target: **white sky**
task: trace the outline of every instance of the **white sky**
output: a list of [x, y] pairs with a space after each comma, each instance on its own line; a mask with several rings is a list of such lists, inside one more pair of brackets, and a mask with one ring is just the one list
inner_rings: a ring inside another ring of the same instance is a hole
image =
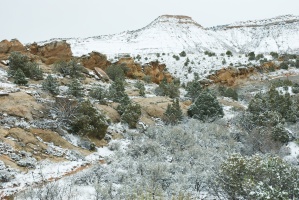
[[191, 17], [202, 26], [207, 27], [231, 23], [239, 21], [270, 18], [275, 16], [288, 14], [299, 15], [299, 0], [145, 0], [78, 0], [0, 0], [1, 9], [0, 14], [1, 21], [0, 40], [17, 38], [23, 43], [46, 40], [53, 38], [80, 37], [85, 37], [116, 33], [128, 30], [133, 30], [141, 28], [145, 26], [159, 16], [164, 14], [181, 15], [186, 15]]

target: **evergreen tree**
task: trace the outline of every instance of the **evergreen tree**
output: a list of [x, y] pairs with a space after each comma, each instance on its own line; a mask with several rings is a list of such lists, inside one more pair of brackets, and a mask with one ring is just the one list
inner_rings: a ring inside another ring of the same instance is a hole
[[72, 131], [77, 134], [83, 136], [91, 136], [100, 139], [104, 138], [108, 125], [106, 120], [104, 116], [96, 110], [88, 100], [79, 104], [78, 108], [75, 115], [72, 120], [71, 125]]
[[59, 88], [58, 90], [59, 85], [57, 79], [52, 77], [53, 76], [49, 75], [47, 77], [42, 84], [42, 89], [48, 91], [52, 94], [55, 95], [59, 94]]
[[188, 115], [191, 117], [204, 121], [213, 121], [218, 118], [222, 118], [224, 114], [222, 108], [217, 99], [215, 95], [213, 95], [210, 91], [206, 90], [204, 90], [204, 91], [200, 93], [198, 97], [196, 98], [194, 103], [192, 104], [188, 110]]
[[15, 80], [14, 81], [15, 84], [21, 85], [25, 85], [29, 82], [26, 80], [26, 77], [22, 70], [20, 69], [22, 68], [18, 68], [14, 74], [14, 76], [13, 76]]
[[143, 97], [145, 96], [145, 88], [144, 84], [140, 81], [137, 81], [135, 85], [136, 88], [139, 89], [139, 95]]
[[202, 87], [199, 81], [199, 77], [194, 77], [196, 78], [192, 81], [187, 83], [186, 90], [187, 92], [185, 96], [190, 98], [193, 102], [195, 100], [202, 90]]
[[174, 81], [173, 81], [170, 83], [168, 83], [166, 78], [164, 77], [157, 88], [155, 89], [155, 93], [160, 96], [169, 96], [170, 98], [174, 98], [179, 97], [180, 92], [179, 91], [179, 84], [174, 83]]
[[105, 104], [106, 102], [106, 100], [104, 99], [108, 98], [108, 92], [106, 90], [101, 87], [93, 87], [89, 93], [90, 96], [95, 99], [99, 100], [99, 102]]
[[164, 123], [167, 124], [175, 125], [179, 123], [183, 118], [182, 111], [179, 104], [179, 100], [177, 99], [175, 99], [172, 104], [173, 105], [168, 104], [167, 108], [162, 119], [163, 119]]
[[129, 128], [136, 128], [138, 122], [141, 115], [141, 108], [139, 104], [137, 104], [129, 103], [126, 107], [124, 112], [121, 116], [121, 120], [129, 125]]
[[68, 94], [73, 95], [75, 97], [83, 97], [84, 95], [84, 89], [80, 81], [76, 79], [72, 80], [72, 81], [70, 85], [69, 84]]
[[125, 83], [123, 79], [121, 79], [117, 78], [111, 85], [109, 88], [109, 97], [112, 101], [117, 102], [121, 102], [122, 99], [126, 96], [128, 95], [125, 92]]

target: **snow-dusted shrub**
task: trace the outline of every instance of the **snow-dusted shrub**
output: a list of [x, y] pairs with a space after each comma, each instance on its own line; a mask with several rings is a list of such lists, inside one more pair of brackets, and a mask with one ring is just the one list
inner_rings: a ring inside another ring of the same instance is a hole
[[129, 128], [136, 128], [138, 122], [141, 115], [141, 108], [139, 104], [129, 103], [125, 108], [123, 114], [121, 116], [121, 121], [127, 123], [129, 126]]
[[18, 161], [17, 160], [17, 165], [22, 166], [20, 167], [35, 168], [37, 160], [35, 158], [31, 157], [27, 157], [22, 159]]
[[83, 79], [86, 77], [81, 73], [84, 72], [85, 68], [75, 60], [72, 60], [68, 62], [62, 61], [61, 61], [55, 64], [55, 70], [62, 74], [63, 76], [67, 76], [68, 75], [73, 78], [78, 78]]
[[49, 74], [42, 84], [42, 89], [47, 91], [54, 95], [60, 94], [59, 93], [59, 88], [58, 90], [59, 84], [57, 80], [57, 79], [50, 75]]
[[77, 79], [73, 79], [71, 83], [67, 86], [69, 87], [68, 89], [68, 93], [69, 95], [73, 95], [75, 97], [83, 97], [84, 95], [84, 88], [81, 82]]
[[76, 179], [76, 183], [91, 185], [98, 182], [107, 191], [111, 191], [109, 198], [116, 199], [125, 199], [140, 198], [143, 196], [150, 196], [150, 198], [159, 199], [159, 198], [168, 199], [181, 196], [189, 196], [195, 199], [200, 199], [200, 192], [204, 191], [209, 192], [214, 179], [216, 170], [229, 154], [238, 150], [237, 145], [231, 137], [227, 129], [215, 124], [203, 123], [197, 120], [191, 120], [189, 122], [175, 126], [155, 127], [151, 127], [146, 130], [144, 134], [136, 133], [132, 139], [130, 133], [125, 133], [124, 137], [129, 137], [128, 139], [132, 140], [126, 151], [121, 150], [115, 150], [113, 157], [106, 160], [108, 166], [100, 166], [84, 172]]
[[119, 79], [124, 80], [125, 78], [126, 73], [130, 70], [129, 69], [125, 64], [120, 64], [122, 65], [111, 65], [107, 67], [106, 72], [110, 79], [114, 81], [117, 79]]
[[257, 155], [250, 157], [244, 157], [240, 155], [231, 155], [221, 166], [218, 178], [218, 183], [221, 189], [220, 193], [224, 192], [229, 199], [299, 199], [299, 187], [298, 183], [299, 177], [299, 173], [298, 169], [288, 164], [278, 157], [262, 157]]

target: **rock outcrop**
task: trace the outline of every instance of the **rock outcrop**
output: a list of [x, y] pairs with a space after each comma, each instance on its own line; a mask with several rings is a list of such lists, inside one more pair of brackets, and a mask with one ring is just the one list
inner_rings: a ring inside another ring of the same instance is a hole
[[9, 53], [16, 51], [19, 52], [25, 52], [26, 50], [26, 49], [23, 44], [16, 39], [14, 39], [10, 41], [6, 40], [2, 40], [0, 43], [0, 59], [3, 60], [8, 59], [9, 55]]
[[42, 45], [41, 46], [35, 43], [29, 45], [29, 50], [31, 54], [39, 56], [42, 62], [48, 65], [52, 64], [59, 61], [67, 61], [71, 60], [72, 56], [72, 53], [70, 45], [65, 41], [53, 41], [53, 42]]
[[102, 68], [100, 69], [106, 70], [106, 69], [111, 63], [107, 60], [107, 56], [98, 52], [94, 52], [94, 51], [86, 55], [85, 55], [79, 58], [79, 62], [86, 68], [93, 70], [97, 67], [98, 68]]
[[126, 75], [128, 76], [126, 77], [133, 78], [142, 79], [144, 76], [145, 75], [142, 68], [140, 64], [134, 62], [134, 59], [130, 57], [123, 57], [125, 58], [120, 58], [118, 62], [115, 64], [122, 65], [120, 64], [125, 64], [129, 69], [129, 70]]
[[37, 103], [35, 99], [31, 96], [24, 92], [18, 92], [14, 93], [11, 93], [7, 96], [1, 96], [0, 99], [0, 103], [1, 107], [0, 108], [0, 112], [5, 113], [9, 115], [20, 117], [29, 120], [33, 120], [33, 118], [38, 117], [42, 117], [43, 115], [42, 110], [44, 110], [44, 107], [40, 104]]
[[219, 70], [215, 72], [215, 74], [209, 76], [210, 79], [215, 83], [219, 83], [226, 84], [230, 86], [234, 85], [237, 80], [247, 78], [247, 77], [255, 72], [255, 68], [253, 67], [241, 67], [237, 68], [233, 67], [228, 67], [230, 68], [224, 68]]
[[169, 72], [165, 71], [166, 65], [164, 64], [162, 64], [157, 61], [154, 61], [149, 63], [143, 67], [144, 69], [144, 74], [151, 77], [152, 78], [152, 82], [157, 83], [157, 84], [161, 82], [165, 77], [169, 83], [170, 82], [171, 82], [173, 78]]

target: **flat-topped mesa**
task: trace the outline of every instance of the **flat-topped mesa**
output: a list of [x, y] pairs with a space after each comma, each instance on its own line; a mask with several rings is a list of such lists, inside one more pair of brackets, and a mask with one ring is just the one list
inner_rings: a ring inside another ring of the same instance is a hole
[[202, 28], [202, 26], [193, 20], [191, 17], [182, 15], [161, 15], [150, 24], [164, 23], [168, 23], [177, 24], [175, 23], [182, 24], [190, 24], [195, 25], [201, 28]]

